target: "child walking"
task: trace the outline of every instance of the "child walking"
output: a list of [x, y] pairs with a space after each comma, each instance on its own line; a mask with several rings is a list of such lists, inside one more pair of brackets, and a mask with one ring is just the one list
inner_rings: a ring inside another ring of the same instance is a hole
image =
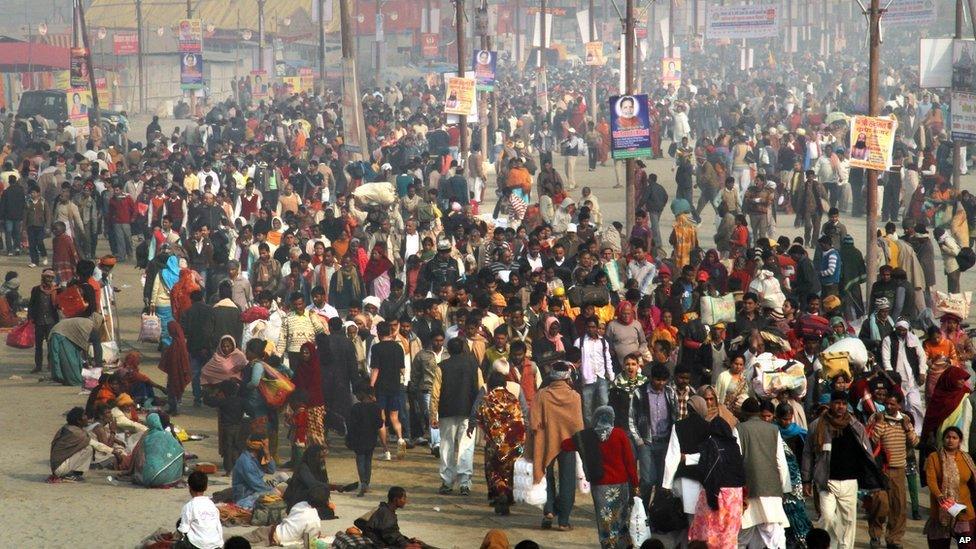
[[356, 454], [356, 462], [359, 479], [359, 490], [356, 497], [362, 497], [368, 492], [371, 478], [372, 457], [383, 421], [380, 409], [373, 394], [368, 386], [364, 384], [357, 388], [356, 395], [358, 402], [352, 407], [347, 425], [346, 446]]

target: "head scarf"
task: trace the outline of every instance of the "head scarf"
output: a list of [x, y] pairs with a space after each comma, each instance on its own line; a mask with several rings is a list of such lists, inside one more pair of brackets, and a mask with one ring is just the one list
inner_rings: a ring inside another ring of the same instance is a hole
[[[616, 321], [626, 326], [630, 326], [634, 322], [636, 318], [636, 314], [632, 303], [626, 300], [622, 300], [617, 306], [616, 315]], [[628, 310], [632, 311], [631, 312], [631, 319], [629, 322], [625, 323], [621, 320], [623, 311], [624, 312]]]
[[708, 407], [706, 402], [704, 398], [698, 395], [692, 395], [688, 401], [688, 405], [703, 419], [707, 417], [708, 413]]
[[614, 425], [615, 413], [612, 407], [605, 405], [596, 409], [593, 416], [593, 420], [594, 430], [597, 434], [601, 442], [605, 442], [609, 437]]
[[545, 322], [545, 338], [552, 343], [556, 352], [565, 352], [565, 349], [560, 332], [553, 336], [550, 333], [552, 324], [560, 324], [557, 318], [553, 316], [549, 316]]
[[738, 421], [732, 412], [722, 403], [718, 402], [717, 392], [713, 386], [709, 385], [703, 385], [698, 389], [697, 394], [704, 397], [706, 391], [711, 391], [715, 397], [716, 405], [707, 407], [707, 415], [703, 417], [710, 422], [717, 417], [721, 417], [733, 428], [737, 425]]
[[308, 395], [307, 404], [309, 407], [324, 406], [324, 400], [322, 390], [322, 381], [318, 350], [314, 342], [309, 341], [302, 345], [301, 351], [309, 350], [310, 355], [309, 359], [303, 361], [296, 371], [293, 379], [296, 389], [302, 389]]
[[703, 444], [699, 464], [706, 474], [702, 482], [703, 487], [706, 493], [706, 500], [710, 508], [714, 510], [718, 510], [718, 497], [722, 487], [740, 487], [745, 485], [745, 471], [741, 451], [730, 426], [728, 422], [716, 417], [709, 422], [709, 438]]
[[[247, 364], [247, 360], [243, 352], [237, 348], [235, 339], [229, 335], [224, 335], [220, 340], [214, 353], [210, 360], [202, 367], [200, 378], [201, 385], [210, 385], [217, 384], [228, 379], [241, 379], [241, 373], [243, 369]], [[233, 344], [234, 348], [230, 353], [226, 354], [221, 350], [222, 344], [225, 340], [229, 340]]]
[[189, 366], [189, 357], [187, 345], [183, 330], [179, 322], [172, 320], [167, 325], [172, 340], [171, 344], [164, 350], [160, 359], [159, 369], [167, 375], [167, 397], [179, 399], [182, 395], [185, 389], [192, 379]]
[[970, 376], [964, 368], [952, 366], [948, 368], [943, 372], [935, 386], [931, 396], [928, 400], [922, 427], [922, 436], [924, 440], [929, 433], [937, 435], [937, 440], [941, 443], [941, 433], [945, 420], [954, 414], [957, 409], [971, 391], [967, 383], [960, 387], [958, 382], [967, 380]]
[[145, 460], [139, 477], [143, 486], [162, 486], [178, 481], [182, 475], [183, 469], [183, 448], [173, 435], [163, 429], [160, 417], [157, 413], [152, 413], [147, 416], [146, 423], [150, 430], [142, 438]]
[[167, 289], [171, 289], [178, 282], [180, 275], [179, 257], [173, 255], [167, 258], [165, 266], [160, 270], [159, 274], [163, 282]]

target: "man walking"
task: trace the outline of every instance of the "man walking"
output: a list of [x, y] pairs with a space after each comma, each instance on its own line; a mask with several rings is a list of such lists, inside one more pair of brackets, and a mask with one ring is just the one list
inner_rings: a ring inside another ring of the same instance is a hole
[[599, 334], [599, 320], [594, 317], [587, 320], [585, 326], [585, 334], [576, 340], [575, 346], [579, 348], [582, 356], [579, 370], [582, 378], [582, 406], [584, 423], [587, 427], [592, 425], [592, 414], [599, 407], [607, 404], [609, 385], [614, 379], [612, 360], [610, 355], [608, 342]]
[[434, 377], [430, 398], [431, 426], [440, 430], [441, 440], [440, 463], [440, 475], [443, 482], [438, 492], [445, 495], [453, 492], [455, 482], [459, 487], [459, 495], [469, 496], [473, 466], [474, 437], [468, 434], [468, 420], [479, 389], [483, 382], [480, 370], [474, 356], [467, 350], [464, 339], [452, 338], [446, 346], [450, 357], [439, 364], [440, 378]]
[[782, 494], [790, 492], [792, 486], [785, 454], [785, 446], [778, 429], [774, 424], [762, 420], [760, 404], [755, 398], [747, 398], [741, 408], [746, 420], [736, 426], [742, 451], [746, 475], [746, 490], [748, 497], [737, 544], [741, 548], [766, 548], [781, 549], [786, 547], [785, 529], [790, 524], [783, 507]]
[[887, 489], [874, 492], [866, 503], [870, 537], [870, 548], [881, 549], [881, 537], [884, 536], [888, 548], [900, 548], [904, 534], [907, 516], [906, 493], [906, 470], [909, 451], [913, 453], [918, 441], [910, 415], [901, 412], [903, 397], [896, 391], [891, 391], [885, 402], [883, 412], [875, 413], [869, 421], [868, 428], [872, 441], [882, 449], [881, 455], [884, 462], [883, 470], [888, 482]]

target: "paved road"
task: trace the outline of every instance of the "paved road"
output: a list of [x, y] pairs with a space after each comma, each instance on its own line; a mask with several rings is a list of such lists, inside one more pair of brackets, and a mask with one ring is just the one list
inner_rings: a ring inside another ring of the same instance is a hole
[[[71, 541], [88, 546], [130, 547], [158, 528], [172, 529], [187, 495], [184, 490], [147, 490], [126, 485], [111, 485], [104, 472], [92, 472], [86, 484], [48, 485], [42, 482], [49, 472], [48, 460], [50, 439], [63, 421], [61, 414], [72, 406], [83, 405], [86, 397], [77, 390], [38, 382], [38, 377], [28, 373], [32, 365], [32, 353], [3, 347], [0, 353], [0, 419], [6, 443], [0, 447], [0, 503], [6, 511], [6, 518], [0, 526], [0, 546], [44, 547]], [[325, 532], [343, 529], [377, 503], [391, 484], [405, 486], [411, 499], [399, 521], [404, 531], [440, 547], [475, 547], [489, 528], [505, 528], [513, 543], [530, 537], [545, 547], [592, 547], [597, 544], [590, 496], [578, 494], [572, 522], [577, 529], [566, 533], [538, 530], [540, 511], [525, 505], [514, 507], [511, 517], [496, 517], [488, 507], [479, 451], [476, 457], [474, 488], [470, 497], [436, 495], [439, 484], [436, 461], [423, 449], [414, 449], [403, 462], [377, 462], [374, 466], [374, 493], [362, 499], [340, 494], [335, 495], [339, 520], [324, 524]], [[158, 355], [152, 347], [137, 342], [141, 304], [140, 273], [128, 264], [116, 268], [115, 283], [123, 289], [120, 295], [121, 336], [126, 350], [134, 348], [144, 352], [143, 371], [164, 384], [164, 375], [157, 370]], [[626, 199], [622, 189], [614, 189], [615, 175], [607, 166], [588, 173], [581, 159], [577, 170], [579, 185], [589, 185], [599, 198], [605, 220], [621, 220]], [[210, 436], [207, 440], [186, 443], [187, 451], [217, 464], [215, 411], [188, 407], [174, 422], [192, 432]], [[331, 481], [339, 484], [356, 481], [354, 459], [339, 439], [334, 439], [329, 469]], [[0, 271], [18, 270], [24, 293], [37, 283], [40, 271], [26, 268], [27, 258], [0, 257]], [[668, 161], [658, 160], [649, 163], [673, 196], [674, 184]], [[923, 546], [922, 521], [910, 521], [906, 546]], [[707, 211], [698, 238], [706, 245], [712, 241], [714, 222], [712, 211]], [[844, 220], [860, 247], [864, 241], [864, 218]], [[791, 237], [799, 234], [790, 221], [780, 219], [780, 232]], [[867, 546], [866, 522], [859, 521], [858, 546]], [[213, 477], [212, 489], [228, 487], [229, 478]], [[661, 218], [665, 238], [673, 220], [669, 211]], [[965, 273], [962, 286], [972, 288], [976, 282], [975, 274]], [[964, 187], [973, 188], [973, 177], [965, 177]]]

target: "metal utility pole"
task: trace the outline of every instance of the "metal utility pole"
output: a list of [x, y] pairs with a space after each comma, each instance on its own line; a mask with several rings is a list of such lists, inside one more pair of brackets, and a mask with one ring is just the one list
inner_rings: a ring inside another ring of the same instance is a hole
[[522, 63], [523, 59], [521, 29], [522, 31], [521, 16], [522, 11], [521, 6], [521, 0], [515, 0], [515, 6], [514, 10], [515, 14], [514, 22], [515, 36], [515, 61], [518, 75], [520, 79], [523, 75], [523, 67]]
[[[597, 70], [597, 66], [590, 66], [590, 116], [595, 125], [596, 123], [598, 110], [597, 99], [597, 85], [596, 80]], [[595, 42], [596, 34], [595, 11], [594, 0], [588, 0], [588, 42]]]
[[[488, 117], [489, 103], [489, 99], [494, 97], [494, 91], [488, 92], [482, 91], [479, 103], [479, 112], [480, 145], [479, 149], [480, 155], [483, 162], [488, 158], [488, 130], [489, 122]], [[481, 22], [481, 49], [487, 51], [491, 50], [492, 38], [490, 34], [490, 25], [488, 21], [488, 7], [487, 0], [482, 0], [480, 7], [478, 9], [478, 17], [477, 21]]]
[[85, 61], [87, 68], [88, 78], [92, 99], [92, 121], [94, 125], [100, 125], [100, 112], [99, 101], [94, 71], [92, 61], [92, 56], [85, 18], [84, 9], [81, 0], [75, 0], [77, 14], [83, 45], [85, 49]]
[[343, 77], [343, 134], [346, 146], [358, 151], [360, 158], [367, 158], [369, 154], [368, 143], [365, 132], [361, 101], [359, 94], [358, 79], [356, 63], [356, 53], [353, 41], [350, 4], [351, 0], [339, 0], [339, 8]]
[[264, 11], [266, 0], [257, 0], [258, 10], [258, 48], [259, 54], [258, 67], [260, 71], [265, 69], [264, 63], [265, 61], [264, 57], [265, 47], [265, 28]]
[[318, 0], [319, 4], [318, 17], [318, 37], [319, 55], [318, 62], [320, 89], [324, 97], [326, 86], [326, 79], [325, 58], [326, 54], [325, 33], [325, 26], [324, 11], [326, 3], [333, 0]]
[[[463, 78], [465, 75], [465, 40], [464, 17], [464, 0], [454, 0], [455, 6], [455, 15], [457, 58], [457, 71], [458, 77]], [[459, 142], [459, 155], [463, 162], [467, 155], [469, 148], [467, 129], [467, 115], [463, 114], [458, 116]]]
[[142, 0], [135, 0], [136, 10], [137, 48], [138, 48], [137, 57], [138, 102], [139, 104], [139, 112], [145, 112], [146, 108], [145, 100], [144, 73], [144, 52], [143, 29], [142, 6]]
[[544, 113], [549, 113], [548, 87], [546, 69], [547, 40], [546, 31], [546, 23], [547, 1], [541, 0], [540, 4], [539, 23], [539, 39], [537, 74], [537, 85], [536, 89], [537, 103], [542, 109]]
[[[624, 94], [629, 95], [634, 94], [635, 60], [635, 49], [636, 44], [634, 10], [635, 0], [626, 0], [626, 11], [623, 24], [625, 37], [624, 51], [626, 51], [625, 76], [625, 85]], [[630, 228], [634, 222], [636, 210], [636, 160], [632, 158], [625, 159], [626, 183], [625, 195], [626, 199], [626, 214], [625, 229], [629, 232]], [[654, 243], [655, 246], [661, 243]]]
[[[964, 160], [961, 153], [961, 143], [953, 138], [953, 171], [952, 180], [954, 189], [958, 193], [961, 188], [961, 165]], [[955, 5], [955, 39], [963, 39], [963, 24], [965, 16], [964, 13], [963, 0], [956, 0]]]
[[[674, 39], [675, 17], [675, 6], [676, 0], [670, 0], [669, 3], [668, 32], [668, 48], [667, 52], [668, 57], [674, 57]], [[648, 35], [653, 36], [652, 31], [655, 29], [648, 29]]]
[[[866, 253], [867, 291], [870, 292], [878, 272], [878, 248], [877, 241], [878, 219], [878, 170], [866, 170], [867, 178], [866, 201], [867, 215]], [[878, 99], [879, 89], [880, 45], [881, 40], [880, 31], [880, 23], [882, 12], [880, 5], [880, 0], [871, 0], [871, 6], [868, 13], [869, 29], [869, 115], [874, 117], [879, 115], [880, 107]]]

